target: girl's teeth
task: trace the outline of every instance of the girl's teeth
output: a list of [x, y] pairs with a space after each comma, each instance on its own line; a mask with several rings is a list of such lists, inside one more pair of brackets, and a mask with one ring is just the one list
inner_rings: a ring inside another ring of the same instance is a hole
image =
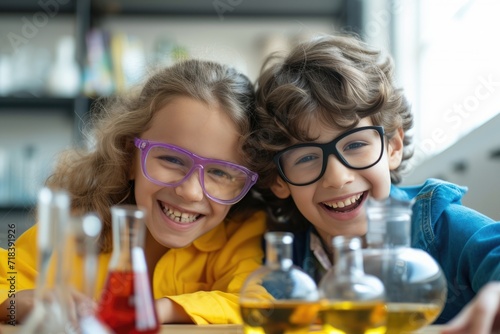
[[200, 215], [191, 214], [183, 212], [181, 212], [178, 210], [173, 210], [165, 206], [163, 206], [163, 212], [171, 219], [177, 222], [188, 223], [194, 222], [198, 217]]

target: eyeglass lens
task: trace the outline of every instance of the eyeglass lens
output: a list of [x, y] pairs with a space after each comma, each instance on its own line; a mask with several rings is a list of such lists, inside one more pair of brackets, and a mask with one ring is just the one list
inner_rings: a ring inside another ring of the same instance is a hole
[[[195, 167], [193, 159], [185, 153], [159, 146], [154, 146], [148, 152], [145, 163], [146, 171], [149, 177], [162, 183], [167, 184], [176, 184], [183, 180], [192, 170]], [[231, 200], [239, 196], [244, 189], [247, 182], [248, 175], [242, 170], [226, 164], [213, 162], [210, 162], [203, 165], [203, 172], [201, 177], [203, 186], [206, 192], [213, 197], [222, 200]]]
[[342, 138], [335, 143], [335, 139], [331, 144], [305, 146], [301, 146], [285, 151], [280, 157], [279, 162], [281, 169], [285, 175], [291, 182], [299, 184], [310, 182], [320, 177], [326, 164], [325, 159], [336, 151], [344, 160], [342, 163], [347, 166], [352, 168], [361, 169], [369, 166], [377, 162], [382, 153], [382, 145], [381, 134], [375, 129], [369, 128], [354, 132]]

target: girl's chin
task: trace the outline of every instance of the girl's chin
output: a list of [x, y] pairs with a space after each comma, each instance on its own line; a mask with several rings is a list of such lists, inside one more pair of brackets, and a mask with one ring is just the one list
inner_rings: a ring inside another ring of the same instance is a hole
[[155, 232], [153, 236], [155, 240], [160, 246], [170, 249], [182, 248], [186, 247], [192, 243], [197, 237], [192, 237], [184, 235], [179, 233], [167, 232], [163, 231], [156, 234]]

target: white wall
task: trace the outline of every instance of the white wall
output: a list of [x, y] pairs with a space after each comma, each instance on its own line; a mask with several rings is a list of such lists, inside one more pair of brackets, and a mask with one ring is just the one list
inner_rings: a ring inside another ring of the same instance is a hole
[[500, 156], [491, 159], [492, 153], [500, 154], [500, 114], [498, 114], [489, 121], [471, 132], [447, 149], [435, 156], [430, 158], [419, 165], [409, 174], [403, 177], [404, 184], [415, 184], [423, 182], [426, 178], [433, 177], [441, 178], [454, 183], [467, 186], [469, 190], [463, 200], [464, 204], [500, 221]]
[[216, 60], [234, 66], [246, 74], [253, 80], [257, 78], [264, 56], [273, 51], [286, 50], [291, 43], [305, 36], [321, 33], [328, 34], [335, 32], [338, 28], [333, 19], [319, 18], [306, 18], [302, 19], [292, 18], [238, 18], [234, 19], [228, 18], [222, 21], [209, 18], [141, 17], [109, 17], [101, 22], [101, 28], [114, 33], [124, 33], [139, 38], [146, 52], [151, 53], [157, 43], [163, 40], [168, 40], [187, 49], [191, 57]]

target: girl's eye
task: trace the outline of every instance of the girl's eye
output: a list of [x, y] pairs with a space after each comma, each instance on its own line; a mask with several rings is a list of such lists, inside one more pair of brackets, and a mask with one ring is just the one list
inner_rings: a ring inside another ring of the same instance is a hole
[[174, 156], [158, 156], [157, 159], [161, 160], [161, 161], [169, 164], [173, 164], [183, 166], [184, 164], [184, 162], [180, 159]]
[[218, 178], [223, 178], [228, 180], [232, 180], [233, 179], [232, 175], [220, 169], [217, 169], [213, 168], [208, 171], [209, 174]]

